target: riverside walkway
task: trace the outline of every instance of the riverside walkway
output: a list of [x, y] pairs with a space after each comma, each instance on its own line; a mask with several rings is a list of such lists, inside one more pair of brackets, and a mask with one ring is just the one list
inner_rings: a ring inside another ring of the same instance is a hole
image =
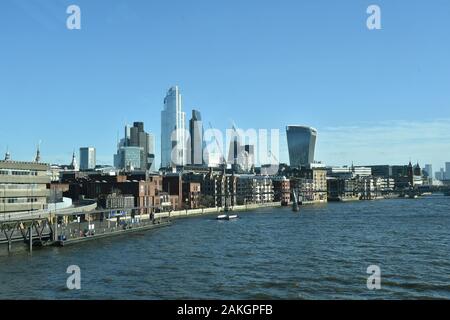
[[[123, 234], [148, 230], [171, 225], [172, 219], [183, 218], [204, 215], [212, 215], [223, 212], [225, 208], [221, 207], [182, 210], [153, 213], [158, 208], [154, 207], [123, 208], [108, 210], [95, 210], [97, 204], [93, 202], [84, 206], [72, 207], [59, 210], [51, 210], [1, 215], [0, 220], [0, 244], [6, 244], [10, 253], [12, 249], [12, 243], [16, 242], [28, 244], [30, 253], [36, 245], [40, 247], [53, 245], [65, 246], [91, 240]], [[271, 202], [269, 203], [238, 205], [229, 208], [233, 211], [245, 211], [268, 207], [277, 207], [281, 206], [279, 202]]]

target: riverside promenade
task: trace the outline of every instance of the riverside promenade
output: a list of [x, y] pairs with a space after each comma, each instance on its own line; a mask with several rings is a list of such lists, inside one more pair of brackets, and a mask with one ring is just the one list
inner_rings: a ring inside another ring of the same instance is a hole
[[[58, 246], [62, 247], [88, 241], [135, 232], [142, 232], [172, 225], [172, 220], [197, 216], [218, 214], [225, 211], [224, 207], [181, 210], [149, 214], [139, 213], [150, 208], [135, 208], [95, 211], [94, 204], [80, 208], [74, 208], [58, 211], [21, 214], [16, 216], [12, 215], [2, 221], [1, 231], [6, 237], [0, 239], [0, 248], [2, 243], [7, 245], [8, 252], [12, 252], [12, 243], [22, 243], [22, 247], [28, 247], [30, 253], [36, 247]], [[231, 212], [240, 212], [269, 207], [282, 207], [278, 201], [269, 203], [238, 205], [230, 207]]]
[[[215, 207], [213, 208], [209, 208], [193, 209], [172, 211], [169, 213], [161, 213], [160, 215], [168, 216], [170, 213], [170, 217], [175, 219], [178, 218], [185, 218], [194, 216], [209, 215], [217, 214], [225, 212], [225, 207]], [[241, 205], [237, 205], [230, 207], [230, 211], [235, 212], [240, 212], [254, 210], [261, 208], [272, 207], [281, 207], [280, 202], [269, 202], [267, 203], [251, 204]]]

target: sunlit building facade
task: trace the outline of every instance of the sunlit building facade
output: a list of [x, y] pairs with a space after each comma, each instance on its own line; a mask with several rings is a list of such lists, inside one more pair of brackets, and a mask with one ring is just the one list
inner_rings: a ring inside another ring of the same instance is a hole
[[164, 100], [164, 108], [161, 113], [161, 167], [172, 167], [186, 164], [187, 156], [185, 130], [186, 132], [185, 123], [185, 114], [182, 110], [182, 98], [178, 86], [174, 86], [169, 89]]

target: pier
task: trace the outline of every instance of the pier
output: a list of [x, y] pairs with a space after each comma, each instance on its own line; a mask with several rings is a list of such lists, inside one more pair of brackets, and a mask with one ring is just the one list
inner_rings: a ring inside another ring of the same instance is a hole
[[58, 211], [41, 211], [3, 215], [0, 218], [0, 245], [6, 245], [8, 252], [12, 252], [13, 243], [25, 243], [31, 253], [34, 247], [55, 246], [63, 246], [86, 241], [123, 234], [127, 233], [143, 231], [170, 225], [171, 221], [170, 213], [153, 213], [154, 208], [123, 208], [111, 210], [94, 210], [97, 204], [90, 204], [80, 207], [74, 207]]

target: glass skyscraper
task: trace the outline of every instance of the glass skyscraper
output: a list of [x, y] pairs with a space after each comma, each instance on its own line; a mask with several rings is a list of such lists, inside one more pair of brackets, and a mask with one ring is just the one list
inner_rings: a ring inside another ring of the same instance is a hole
[[179, 165], [185, 165], [187, 159], [185, 125], [185, 114], [182, 110], [182, 98], [178, 86], [174, 86], [169, 89], [164, 100], [164, 108], [161, 113], [161, 167], [171, 167]]
[[91, 170], [95, 169], [96, 165], [96, 149], [92, 147], [84, 147], [80, 148], [80, 170]]
[[313, 128], [304, 126], [287, 126], [286, 130], [287, 132], [287, 137], [289, 157], [291, 167], [298, 167], [306, 166], [314, 162], [315, 147], [317, 136], [317, 130]]

